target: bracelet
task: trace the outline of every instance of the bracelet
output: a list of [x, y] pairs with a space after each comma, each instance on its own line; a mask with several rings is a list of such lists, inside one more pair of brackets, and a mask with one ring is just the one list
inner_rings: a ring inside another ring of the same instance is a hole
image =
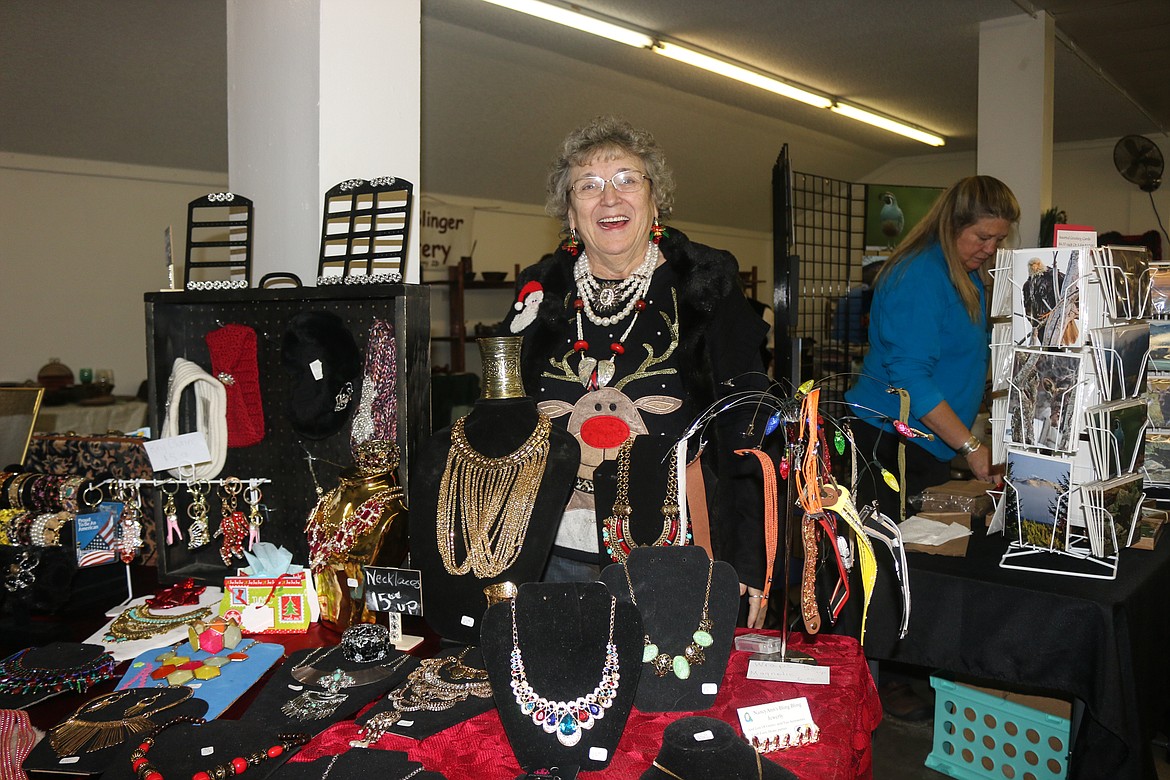
[[955, 450], [961, 455], [966, 456], [976, 451], [982, 446], [982, 442], [973, 434], [962, 444]]

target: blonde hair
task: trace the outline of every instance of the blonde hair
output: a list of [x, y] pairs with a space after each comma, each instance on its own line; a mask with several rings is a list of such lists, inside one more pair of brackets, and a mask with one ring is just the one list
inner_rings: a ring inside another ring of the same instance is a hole
[[973, 322], [978, 322], [981, 314], [978, 291], [958, 253], [956, 242], [958, 235], [966, 228], [985, 218], [1002, 219], [1014, 224], [1021, 218], [1019, 205], [1013, 193], [1002, 181], [990, 176], [972, 176], [960, 180], [947, 189], [938, 199], [924, 218], [916, 224], [894, 251], [882, 269], [876, 284], [880, 286], [903, 261], [921, 253], [937, 242], [943, 250], [951, 280]]

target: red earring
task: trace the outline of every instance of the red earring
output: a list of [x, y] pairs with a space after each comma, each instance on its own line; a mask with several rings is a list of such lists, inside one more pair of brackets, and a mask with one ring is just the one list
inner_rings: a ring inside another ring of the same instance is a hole
[[569, 253], [570, 255], [575, 256], [578, 254], [580, 245], [575, 228], [570, 228], [569, 234], [565, 241], [561, 244], [561, 249]]
[[650, 233], [651, 240], [655, 245], [659, 244], [662, 237], [666, 235], [666, 231], [659, 223], [658, 219], [656, 217], [651, 228]]

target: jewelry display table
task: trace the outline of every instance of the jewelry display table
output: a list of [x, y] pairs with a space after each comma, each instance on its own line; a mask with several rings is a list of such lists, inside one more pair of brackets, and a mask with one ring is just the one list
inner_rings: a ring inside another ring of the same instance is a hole
[[[871, 734], [881, 720], [881, 706], [861, 648], [853, 638], [839, 636], [793, 637], [791, 646], [809, 654], [831, 668], [831, 684], [823, 686], [757, 681], [744, 678], [750, 653], [733, 651], [715, 706], [702, 713], [731, 723], [738, 729], [737, 708], [803, 696], [807, 698], [814, 719], [821, 731], [819, 743], [772, 753], [765, 758], [776, 760], [800, 777], [819, 780], [872, 778]], [[474, 777], [484, 780], [513, 780], [521, 770], [507, 741], [497, 712], [492, 710], [421, 741], [386, 734], [377, 744], [378, 748], [407, 751], [410, 759], [451, 778]], [[672, 722], [693, 713], [643, 713], [634, 708], [612, 761], [605, 771], [581, 775], [634, 778], [649, 768], [661, 745], [663, 730]], [[307, 761], [348, 750], [350, 740], [357, 738], [356, 725], [351, 721], [332, 726], [307, 745], [292, 761]]]
[[1155, 778], [1150, 740], [1166, 721], [1170, 691], [1170, 670], [1164, 656], [1170, 641], [1170, 618], [1165, 599], [1170, 590], [1170, 543], [1151, 551], [1127, 549], [1122, 552], [1117, 580], [1111, 581], [1002, 569], [998, 564], [1007, 542], [1001, 535], [987, 537], [980, 528], [970, 540], [966, 558], [951, 558], [911, 552], [908, 559], [913, 607], [908, 638], [897, 641], [898, 596], [890, 579], [880, 577], [869, 619], [865, 651], [871, 658], [904, 662], [978, 679], [991, 686], [999, 683], [1082, 700], [1086, 711], [1076, 735], [1069, 767], [1069, 778]]

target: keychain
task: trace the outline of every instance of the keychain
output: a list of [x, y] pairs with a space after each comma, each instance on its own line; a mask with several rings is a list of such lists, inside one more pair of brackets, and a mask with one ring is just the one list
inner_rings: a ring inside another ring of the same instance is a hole
[[159, 486], [166, 497], [163, 509], [165, 519], [167, 544], [170, 545], [182, 540], [182, 532], [178, 522], [178, 512], [174, 497], [178, 491], [178, 484], [174, 485], [172, 490], [168, 490], [165, 483]]

